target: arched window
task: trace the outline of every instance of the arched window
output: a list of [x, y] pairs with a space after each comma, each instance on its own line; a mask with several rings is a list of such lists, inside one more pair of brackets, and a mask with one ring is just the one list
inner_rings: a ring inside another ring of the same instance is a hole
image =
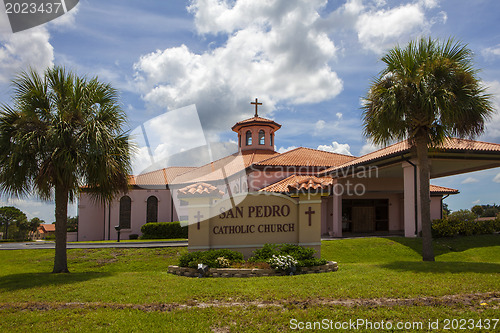
[[131, 227], [131, 198], [128, 196], [124, 196], [120, 198], [119, 219], [119, 225], [121, 229], [130, 229]]
[[252, 145], [252, 134], [250, 130], [249, 129], [246, 133], [246, 145], [248, 146]]
[[158, 201], [157, 197], [153, 196], [149, 196], [147, 200], [147, 217], [146, 221], [147, 223], [152, 222], [157, 222], [158, 218]]
[[239, 148], [240, 147], [241, 149], [241, 135], [238, 135]]
[[273, 146], [273, 133], [270, 133], [270, 146]]
[[265, 143], [265, 132], [262, 130], [260, 130], [259, 133], [259, 145], [264, 145]]

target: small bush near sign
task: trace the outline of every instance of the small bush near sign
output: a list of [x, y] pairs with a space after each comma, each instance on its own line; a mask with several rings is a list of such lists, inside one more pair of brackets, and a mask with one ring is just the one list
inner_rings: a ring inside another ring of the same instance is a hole
[[220, 250], [198, 251], [186, 253], [182, 255], [179, 261], [179, 266], [183, 267], [196, 268], [198, 267], [198, 264], [202, 264], [206, 265], [211, 268], [219, 268], [228, 267], [227, 262], [231, 265], [243, 262], [243, 254], [238, 252], [226, 249], [218, 249]]
[[179, 261], [179, 267], [197, 268], [199, 264], [203, 264], [211, 268], [240, 267], [247, 265], [254, 266], [258, 266], [263, 264], [268, 265], [278, 270], [285, 270], [291, 268], [286, 265], [282, 267], [276, 262], [293, 262], [294, 268], [308, 267], [325, 265], [328, 262], [324, 259], [319, 259], [314, 257], [315, 249], [308, 248], [293, 244], [265, 244], [263, 248], [254, 251], [254, 255], [248, 259], [248, 263], [244, 263], [243, 256], [240, 252], [225, 249], [189, 252], [183, 255]]
[[290, 256], [297, 260], [297, 267], [303, 267], [318, 266], [326, 264], [326, 260], [320, 259], [314, 257], [315, 250], [311, 248], [308, 248], [293, 244], [265, 244], [263, 248], [255, 250], [253, 256], [248, 259], [248, 261], [253, 262], [267, 262], [273, 258], [273, 256]]
[[184, 238], [188, 238], [188, 226], [181, 226], [180, 222], [155, 222], [153, 223], [148, 223], [144, 224], [141, 228], [142, 235], [141, 239], [169, 239]]

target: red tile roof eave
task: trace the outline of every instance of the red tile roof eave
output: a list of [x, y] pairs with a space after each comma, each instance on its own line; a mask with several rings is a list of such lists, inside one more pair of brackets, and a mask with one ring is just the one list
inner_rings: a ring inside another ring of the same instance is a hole
[[[356, 161], [354, 160], [343, 164], [343, 165], [331, 167], [326, 170], [322, 171], [317, 175], [320, 177], [325, 176], [334, 172], [337, 172], [343, 169], [347, 169], [359, 167], [377, 163], [377, 162], [385, 160], [389, 160], [395, 157], [401, 157], [401, 160], [395, 160], [385, 163], [376, 165], [379, 166], [385, 166], [399, 162], [406, 161], [411, 157], [415, 157], [411, 155], [411, 147], [400, 151], [386, 155], [364, 161], [357, 163], [352, 163]], [[433, 148], [436, 150], [429, 150], [429, 157], [434, 158], [439, 157], [439, 153], [454, 154], [466, 154], [469, 156], [473, 154], [482, 155], [489, 155], [496, 156], [499, 161], [500, 159], [500, 154], [498, 151], [484, 150], [460, 149], [444, 148]], [[362, 156], [358, 158], [362, 158]]]
[[[327, 170], [321, 171], [318, 175], [319, 177], [323, 177], [343, 169], [347, 169], [359, 167], [372, 164], [380, 161], [387, 160], [397, 157], [401, 158], [376, 166], [385, 166], [399, 162], [407, 161], [411, 155], [405, 158], [404, 156], [410, 152], [409, 149], [404, 151], [394, 153], [370, 160], [364, 161], [356, 164], [348, 164], [352, 162], [352, 161], [344, 164], [345, 166], [342, 165], [329, 168]], [[346, 176], [350, 174], [345, 174]], [[343, 177], [344, 173], [342, 173]]]

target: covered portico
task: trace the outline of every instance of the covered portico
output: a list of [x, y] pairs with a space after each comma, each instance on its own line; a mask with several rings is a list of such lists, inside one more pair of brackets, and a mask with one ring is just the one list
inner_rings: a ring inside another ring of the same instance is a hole
[[[377, 229], [403, 233], [405, 237], [416, 237], [421, 230], [420, 204], [418, 163], [410, 145], [406, 140], [366, 155], [344, 164], [324, 171], [319, 176], [333, 178], [332, 192], [324, 208], [325, 222], [324, 230], [334, 237], [342, 237], [344, 231], [357, 232], [377, 231]], [[445, 141], [441, 146], [429, 148], [430, 170], [431, 179], [487, 169], [500, 167], [500, 144], [489, 143], [452, 138]], [[455, 190], [434, 186], [431, 190], [431, 219], [440, 218], [442, 195], [459, 193]], [[371, 225], [360, 225], [355, 221], [363, 221]]]

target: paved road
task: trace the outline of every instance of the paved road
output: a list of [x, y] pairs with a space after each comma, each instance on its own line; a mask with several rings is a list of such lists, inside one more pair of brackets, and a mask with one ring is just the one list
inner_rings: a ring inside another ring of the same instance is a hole
[[[67, 243], [67, 249], [84, 249], [107, 248], [147, 248], [170, 247], [178, 247], [187, 246], [187, 241], [159, 241], [157, 242], [154, 241], [150, 242], [131, 242], [97, 243]], [[55, 249], [55, 242], [19, 242], [17, 243], [0, 243], [0, 250], [8, 250], [31, 249]]]

